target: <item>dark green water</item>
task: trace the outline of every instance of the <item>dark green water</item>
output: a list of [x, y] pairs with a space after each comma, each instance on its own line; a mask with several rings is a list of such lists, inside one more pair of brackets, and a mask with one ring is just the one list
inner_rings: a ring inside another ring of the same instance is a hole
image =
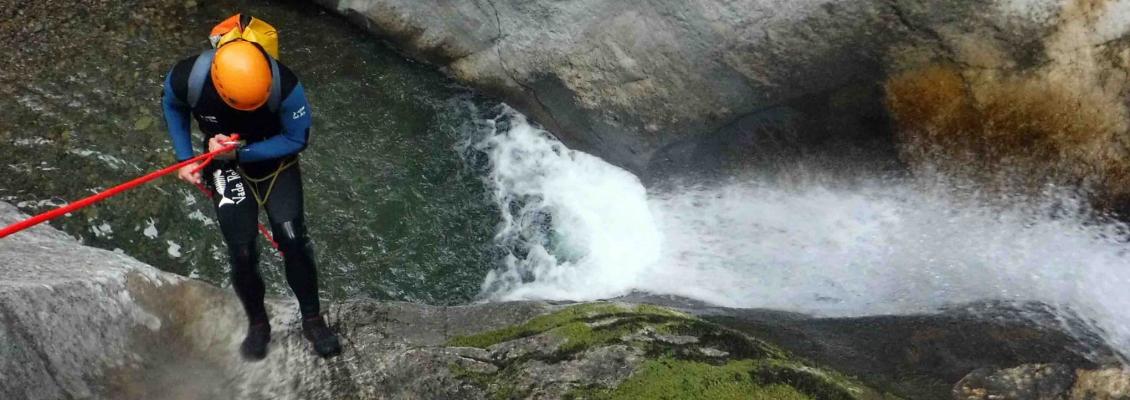
[[[497, 259], [491, 240], [499, 217], [480, 178], [465, 166], [455, 147], [481, 99], [452, 83], [431, 67], [409, 62], [345, 21], [308, 4], [287, 2], [260, 3], [225, 1], [208, 3], [158, 1], [141, 3], [125, 2], [101, 6], [94, 11], [23, 3], [6, 12], [29, 21], [28, 28], [3, 27], [10, 40], [26, 43], [15, 51], [16, 56], [0, 62], [0, 141], [1, 169], [0, 199], [17, 204], [27, 213], [37, 213], [174, 162], [160, 110], [161, 81], [173, 62], [208, 47], [206, 35], [212, 24], [237, 11], [247, 12], [274, 24], [281, 34], [281, 59], [303, 80], [315, 115], [310, 147], [303, 154], [308, 219], [317, 250], [324, 295], [337, 299], [354, 296], [454, 304], [474, 298], [485, 275]], [[164, 270], [223, 284], [228, 280], [225, 253], [210, 206], [194, 188], [169, 177], [52, 223], [90, 245], [123, 251]], [[278, 255], [264, 257], [263, 273], [275, 293], [287, 293]]]

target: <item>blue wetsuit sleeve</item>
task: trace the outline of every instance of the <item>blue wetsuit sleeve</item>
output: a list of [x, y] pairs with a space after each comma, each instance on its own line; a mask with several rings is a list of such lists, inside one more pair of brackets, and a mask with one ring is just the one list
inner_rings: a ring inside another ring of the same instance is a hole
[[176, 155], [178, 161], [186, 160], [194, 156], [194, 152], [192, 147], [190, 131], [191, 127], [190, 116], [190, 110], [187, 104], [175, 96], [172, 86], [172, 71], [170, 71], [164, 83], [164, 90], [162, 98], [162, 107], [167, 127]]
[[306, 148], [310, 129], [312, 124], [311, 111], [301, 84], [298, 84], [280, 105], [278, 114], [282, 127], [281, 133], [262, 141], [251, 144], [239, 150], [238, 157], [241, 162], [253, 162], [282, 157], [298, 153]]

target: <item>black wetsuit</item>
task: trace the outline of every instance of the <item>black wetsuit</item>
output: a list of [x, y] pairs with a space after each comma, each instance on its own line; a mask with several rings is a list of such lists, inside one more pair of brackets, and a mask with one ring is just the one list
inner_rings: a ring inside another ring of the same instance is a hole
[[[203, 179], [215, 193], [213, 202], [223, 236], [229, 250], [232, 283], [252, 324], [266, 322], [268, 318], [264, 304], [265, 287], [258, 269], [259, 252], [257, 247], [259, 199], [263, 202], [273, 234], [285, 261], [286, 278], [297, 298], [304, 318], [320, 313], [316, 271], [312, 247], [306, 231], [301, 174], [297, 154], [306, 147], [310, 129], [310, 111], [302, 86], [295, 75], [279, 62], [278, 69], [281, 81], [281, 101], [274, 111], [266, 104], [254, 111], [240, 111], [230, 107], [220, 98], [209, 77], [205, 80], [195, 107], [190, 106], [187, 99], [190, 72], [197, 56], [180, 61], [170, 72], [165, 82], [163, 107], [178, 160], [194, 156], [189, 135], [189, 114], [195, 119], [205, 136], [205, 150], [208, 139], [218, 134], [239, 134], [246, 143], [237, 153], [237, 160], [215, 161], [204, 171]], [[254, 182], [277, 172], [277, 178]]]

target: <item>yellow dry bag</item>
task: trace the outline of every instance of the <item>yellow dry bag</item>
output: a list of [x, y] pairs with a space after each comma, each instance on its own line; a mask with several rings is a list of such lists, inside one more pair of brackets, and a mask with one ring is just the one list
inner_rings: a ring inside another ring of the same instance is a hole
[[278, 35], [276, 29], [267, 23], [254, 17], [235, 14], [214, 26], [209, 36], [212, 47], [217, 48], [229, 42], [236, 40], [243, 40], [256, 43], [273, 58], [278, 59]]

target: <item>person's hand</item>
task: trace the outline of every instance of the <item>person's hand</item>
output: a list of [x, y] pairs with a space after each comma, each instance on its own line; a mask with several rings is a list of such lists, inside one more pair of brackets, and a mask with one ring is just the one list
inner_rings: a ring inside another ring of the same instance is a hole
[[[218, 134], [209, 139], [208, 145], [208, 152], [214, 152], [222, 149], [230, 143], [231, 139], [228, 135]], [[223, 160], [234, 159], [235, 157], [235, 149], [226, 152], [217, 154], [214, 158]]]
[[202, 183], [201, 171], [193, 171], [198, 167], [198, 163], [192, 163], [182, 167], [178, 170], [177, 177], [182, 180], [190, 183], [198, 185]]

